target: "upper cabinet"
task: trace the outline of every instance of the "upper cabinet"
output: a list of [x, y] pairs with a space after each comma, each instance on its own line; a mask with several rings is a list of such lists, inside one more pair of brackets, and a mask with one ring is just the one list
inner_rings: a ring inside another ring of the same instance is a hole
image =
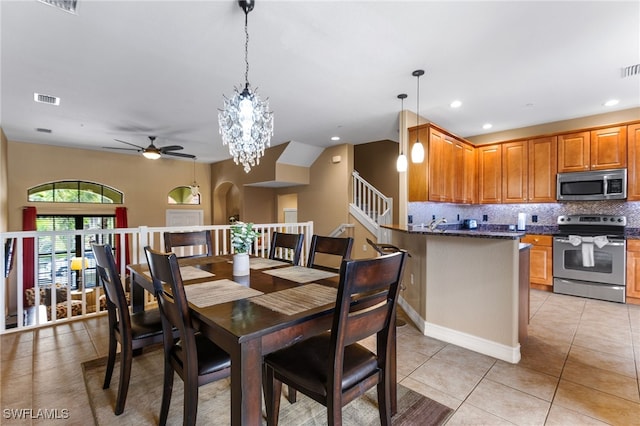
[[640, 123], [627, 126], [628, 148], [628, 174], [627, 178], [628, 182], [627, 197], [627, 201], [640, 201]]
[[471, 203], [475, 202], [475, 147], [461, 140], [432, 124], [430, 123], [409, 129], [409, 151], [418, 137], [424, 147], [427, 154], [423, 163], [415, 164], [410, 162], [408, 169], [408, 201], [426, 201]]
[[528, 197], [528, 146], [527, 141], [519, 141], [502, 144], [502, 203], [522, 203], [527, 201]]
[[528, 140], [528, 202], [536, 203], [543, 202], [556, 202], [556, 186], [557, 164], [557, 136], [545, 137]]
[[499, 203], [502, 201], [502, 151], [500, 143], [495, 145], [490, 145], [480, 146], [476, 148], [476, 152], [478, 161], [478, 202], [482, 204]]
[[559, 135], [558, 140], [558, 172], [574, 172], [592, 170], [601, 170], [627, 167], [626, 126], [618, 126], [609, 128]]

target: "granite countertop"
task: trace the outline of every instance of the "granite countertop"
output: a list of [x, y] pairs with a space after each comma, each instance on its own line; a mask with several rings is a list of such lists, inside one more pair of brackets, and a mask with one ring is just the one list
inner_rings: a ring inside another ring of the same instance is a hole
[[418, 226], [382, 225], [382, 227], [393, 230], [414, 234], [418, 234], [438, 236], [464, 237], [475, 238], [511, 239], [516, 240], [522, 238], [525, 234], [525, 232], [519, 231], [480, 229], [473, 230], [463, 229], [459, 229], [458, 225], [452, 226], [440, 226], [435, 230], [432, 231], [425, 227]]

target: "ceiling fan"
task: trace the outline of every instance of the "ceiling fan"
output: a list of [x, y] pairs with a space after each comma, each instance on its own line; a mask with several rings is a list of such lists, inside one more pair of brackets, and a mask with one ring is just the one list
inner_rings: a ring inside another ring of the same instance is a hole
[[105, 147], [105, 149], [124, 150], [129, 150], [141, 152], [145, 158], [152, 159], [158, 159], [163, 155], [164, 155], [195, 159], [195, 155], [176, 152], [183, 149], [183, 147], [179, 145], [172, 145], [161, 147], [157, 147], [153, 144], [156, 138], [155, 136], [149, 136], [150, 144], [147, 148], [132, 143], [116, 139], [114, 139], [115, 141], [135, 147], [135, 148]]

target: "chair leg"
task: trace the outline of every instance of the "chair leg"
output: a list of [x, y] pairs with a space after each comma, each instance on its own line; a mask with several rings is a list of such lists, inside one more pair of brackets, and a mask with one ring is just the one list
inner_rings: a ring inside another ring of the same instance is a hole
[[335, 395], [328, 395], [326, 400], [327, 416], [328, 426], [342, 426], [342, 403], [341, 396]]
[[114, 413], [119, 416], [124, 410], [130, 380], [132, 360], [132, 350], [131, 346], [126, 344], [122, 346], [120, 357], [120, 380], [118, 388], [118, 391]]
[[103, 386], [103, 389], [107, 389], [109, 388], [114, 368], [115, 360], [116, 356], [117, 342], [115, 336], [112, 334], [110, 334], [109, 339], [109, 347], [107, 364]]
[[377, 393], [379, 410], [379, 414], [381, 426], [391, 426], [391, 410], [390, 403], [391, 399], [390, 394], [390, 387], [389, 382], [385, 376], [377, 385]]
[[196, 422], [197, 415], [198, 401], [198, 388], [197, 375], [194, 382], [189, 383], [189, 381], [185, 379], [184, 386], [184, 413], [183, 426], [195, 426]]
[[297, 400], [297, 390], [290, 386], [288, 386], [288, 401], [292, 404], [296, 402]]
[[274, 370], [267, 365], [263, 365], [263, 389], [265, 401], [266, 415], [266, 421], [268, 426], [276, 426], [278, 422], [280, 403], [282, 388], [282, 382], [274, 378]]
[[159, 426], [165, 426], [167, 421], [169, 408], [170, 406], [172, 392], [174, 377], [174, 371], [169, 361], [165, 359], [164, 372], [163, 391], [160, 414], [159, 421]]

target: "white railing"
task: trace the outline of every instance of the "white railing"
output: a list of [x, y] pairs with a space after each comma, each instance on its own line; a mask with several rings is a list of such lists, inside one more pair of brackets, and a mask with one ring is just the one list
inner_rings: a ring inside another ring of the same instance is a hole
[[359, 175], [355, 170], [352, 175], [353, 177], [353, 191], [351, 207], [355, 208], [361, 212], [369, 223], [376, 231], [374, 234], [380, 239], [379, 225], [387, 225], [392, 223], [393, 203], [393, 199], [384, 195], [368, 182]]
[[[174, 227], [153, 227], [123, 228], [107, 230], [96, 229], [92, 230], [50, 232], [26, 231], [0, 233], [0, 256], [3, 260], [0, 277], [0, 334], [12, 331], [43, 326], [98, 315], [106, 311], [100, 307], [101, 285], [84, 285], [91, 273], [95, 274], [93, 256], [85, 251], [91, 242], [108, 243], [115, 248], [129, 246], [129, 264], [146, 263], [144, 249], [147, 245], [158, 250], [164, 250], [164, 232], [208, 230], [212, 233], [214, 255], [231, 254], [233, 250], [229, 243], [231, 225], [213, 225], [208, 226]], [[302, 233], [306, 236], [300, 263], [305, 265], [313, 231], [313, 222], [293, 223], [255, 224], [254, 229], [260, 234], [253, 247], [253, 254], [262, 257], [268, 257], [273, 232]], [[80, 258], [89, 263], [79, 262], [82, 269], [77, 272], [76, 285], [72, 285], [71, 259], [77, 255], [71, 249], [74, 245], [73, 240], [78, 238], [82, 240]], [[126, 250], [116, 250], [116, 259], [124, 285], [128, 287]], [[29, 300], [24, 289], [24, 273], [27, 268], [33, 269], [34, 290], [29, 291]], [[24, 264], [24, 256], [28, 245], [24, 241], [33, 241], [33, 264]], [[191, 249], [176, 254], [180, 256], [198, 254]], [[6, 260], [10, 252], [13, 266], [9, 270]], [[152, 295], [148, 295], [148, 303], [153, 301]], [[92, 274], [93, 284], [98, 283]], [[58, 248], [67, 247], [66, 251]]]

